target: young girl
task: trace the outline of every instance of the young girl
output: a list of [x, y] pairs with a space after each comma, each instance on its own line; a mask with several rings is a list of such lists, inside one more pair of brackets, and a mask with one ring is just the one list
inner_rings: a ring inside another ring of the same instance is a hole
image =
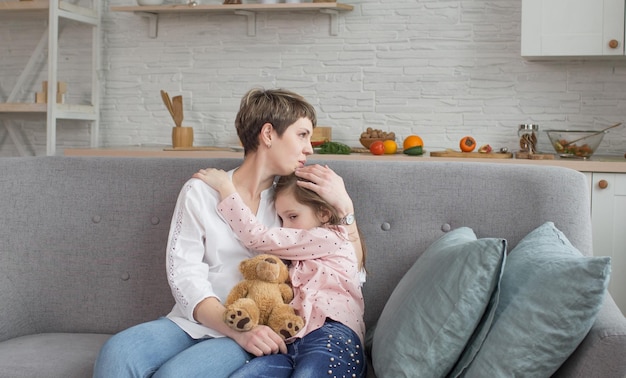
[[347, 230], [343, 223], [353, 223], [353, 216], [349, 215], [347, 220], [338, 216], [335, 210], [317, 194], [298, 185], [298, 179], [294, 174], [281, 177], [276, 184], [274, 197], [276, 211], [282, 222], [282, 228], [269, 228], [258, 222], [253, 214], [237, 193], [227, 173], [216, 169], [206, 169], [197, 173], [193, 176], [202, 180], [218, 191], [222, 200], [218, 205], [218, 211], [238, 236], [244, 246], [257, 252], [270, 253], [284, 259], [291, 260], [290, 276], [294, 292], [294, 299], [291, 304], [299, 315], [305, 319], [305, 326], [294, 338], [288, 339], [288, 353], [256, 358], [234, 373], [233, 377], [295, 377], [334, 376], [361, 377], [365, 375], [366, 363], [362, 344], [365, 329], [363, 320], [364, 304], [361, 288], [362, 281], [360, 274], [362, 268]]

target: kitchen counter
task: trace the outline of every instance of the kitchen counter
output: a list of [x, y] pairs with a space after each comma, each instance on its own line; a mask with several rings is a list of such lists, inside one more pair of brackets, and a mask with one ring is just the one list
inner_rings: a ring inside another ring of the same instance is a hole
[[[438, 157], [430, 157], [428, 151], [422, 156], [410, 156], [402, 154], [384, 155], [377, 156], [369, 153], [353, 153], [349, 155], [337, 155], [315, 154], [312, 158], [316, 160], [367, 160], [416, 162], [429, 161], [468, 161], [507, 164], [522, 164], [556, 166], [565, 167], [584, 172], [601, 172], [626, 173], [626, 159], [622, 156], [607, 156], [597, 155], [587, 160], [555, 157], [555, 160], [506, 159], [466, 158]], [[188, 150], [174, 150], [161, 147], [121, 147], [117, 148], [83, 148], [79, 149], [73, 148], [65, 149], [64, 154], [68, 156], [98, 156], [121, 157], [164, 158], [164, 157], [191, 158], [221, 157], [228, 158], [242, 158], [244, 153], [236, 148], [219, 148], [212, 150]]]

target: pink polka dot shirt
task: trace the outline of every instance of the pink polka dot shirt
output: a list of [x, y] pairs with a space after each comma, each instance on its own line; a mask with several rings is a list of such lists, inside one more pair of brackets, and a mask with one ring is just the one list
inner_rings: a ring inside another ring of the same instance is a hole
[[246, 247], [260, 253], [269, 253], [286, 260], [291, 260], [290, 275], [294, 292], [294, 298], [291, 304], [299, 315], [305, 319], [306, 325], [295, 337], [301, 337], [321, 327], [328, 317], [353, 329], [363, 341], [365, 330], [363, 318], [364, 310], [364, 302], [361, 290], [361, 280], [357, 258], [345, 227], [341, 226], [318, 227], [308, 230], [285, 228], [269, 228], [258, 222], [254, 215], [236, 192], [218, 204], [218, 210], [230, 225], [238, 237]]

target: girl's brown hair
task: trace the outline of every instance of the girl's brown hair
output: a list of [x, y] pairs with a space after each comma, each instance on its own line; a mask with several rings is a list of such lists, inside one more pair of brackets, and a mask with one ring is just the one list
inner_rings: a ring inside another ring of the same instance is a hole
[[314, 129], [316, 126], [316, 112], [312, 105], [307, 102], [303, 97], [293, 92], [283, 89], [279, 89], [265, 90], [261, 88], [253, 88], [244, 95], [241, 101], [239, 110], [235, 120], [235, 125], [239, 138], [244, 149], [245, 153], [256, 151], [259, 145], [258, 138], [262, 128], [265, 123], [270, 123], [280, 137], [288, 127], [301, 118], [308, 118], [312, 123]]
[[[334, 225], [341, 225], [341, 218], [336, 209], [327, 202], [316, 193], [297, 184], [297, 180], [302, 180], [293, 173], [286, 176], [281, 176], [276, 183], [274, 193], [274, 200], [279, 194], [292, 192], [297, 202], [310, 207], [317, 213], [321, 212], [330, 215], [327, 224]], [[360, 238], [362, 250], [362, 267], [365, 267], [366, 253], [366, 248], [362, 233], [357, 225], [358, 236]]]

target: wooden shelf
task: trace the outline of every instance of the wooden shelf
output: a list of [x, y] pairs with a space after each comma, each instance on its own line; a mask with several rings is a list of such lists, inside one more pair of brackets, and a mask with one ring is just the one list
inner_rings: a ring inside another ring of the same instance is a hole
[[111, 11], [140, 12], [163, 13], [196, 12], [230, 12], [238, 10], [263, 11], [291, 11], [304, 10], [308, 11], [313, 10], [329, 9], [341, 11], [352, 11], [354, 6], [347, 4], [333, 2], [331, 3], [287, 3], [265, 4], [229, 4], [221, 5], [199, 4], [195, 6], [183, 4], [174, 4], [150, 6], [115, 6], [111, 7]]
[[[94, 120], [96, 116], [95, 107], [90, 105], [68, 104], [57, 104], [57, 118], [64, 119]], [[0, 114], [5, 113], [38, 114], [36, 113], [47, 114], [47, 103], [0, 103]]]
[[[60, 0], [58, 8], [59, 12], [59, 16], [65, 18], [89, 24], [95, 25], [99, 22], [97, 10], [87, 8], [75, 5], [66, 1]], [[41, 0], [23, 1], [11, 0], [9, 1], [0, 1], [0, 13], [9, 12], [24, 12], [47, 11], [49, 10], [49, 0]]]
[[252, 36], [256, 35], [256, 12], [263, 12], [288, 11], [316, 11], [330, 15], [330, 35], [338, 35], [338, 13], [344, 11], [352, 11], [354, 7], [348, 4], [333, 2], [331, 3], [287, 3], [265, 4], [224, 4], [220, 5], [200, 4], [196, 5], [174, 4], [151, 6], [115, 6], [111, 7], [111, 11], [122, 12], [132, 12], [148, 18], [149, 22], [149, 36], [156, 39], [158, 24], [158, 15], [168, 13], [232, 13], [246, 17], [248, 24], [248, 35]]
[[27, 11], [44, 10], [48, 10], [49, 6], [49, 1], [42, 0], [24, 1], [13, 0], [11, 1], [0, 1], [0, 12], [11, 11]]
[[[551, 160], [514, 159], [502, 159], [431, 157], [428, 152], [422, 156], [410, 156], [402, 154], [376, 155], [369, 153], [353, 153], [349, 155], [319, 154], [315, 153], [306, 160], [313, 162], [321, 162], [327, 160], [350, 160], [413, 162], [417, 164], [430, 161], [461, 162], [479, 162], [489, 164], [517, 164], [541, 166], [559, 166], [585, 172], [599, 172], [626, 173], [626, 160], [621, 156], [594, 156], [589, 160], [558, 158]], [[198, 146], [195, 151], [183, 150], [172, 150], [166, 146], [141, 147], [137, 146], [125, 146], [123, 147], [93, 148], [66, 148], [63, 154], [67, 156], [119, 157], [170, 158], [243, 158], [243, 152], [233, 149], [229, 152], [227, 147], [219, 150], [203, 150]]]

